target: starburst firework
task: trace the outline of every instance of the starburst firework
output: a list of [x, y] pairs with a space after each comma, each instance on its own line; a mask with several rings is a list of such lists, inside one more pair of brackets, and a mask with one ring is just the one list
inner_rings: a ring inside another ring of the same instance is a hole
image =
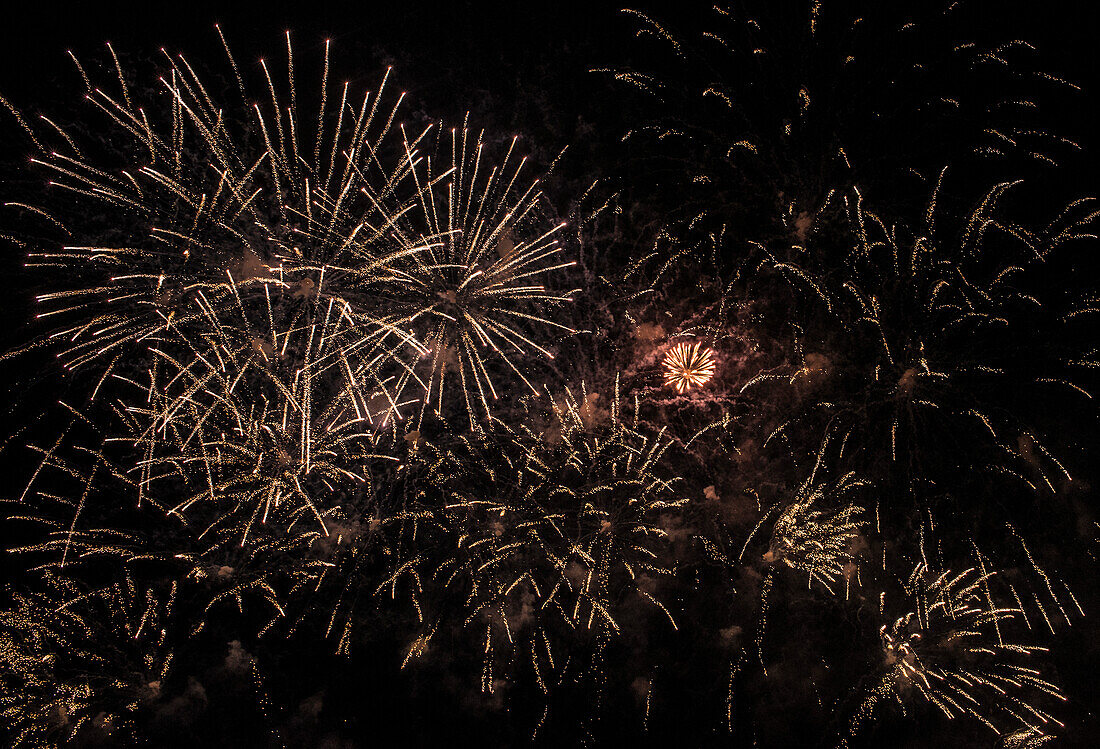
[[829, 484], [813, 484], [813, 477], [801, 488], [795, 500], [781, 512], [775, 523], [771, 542], [766, 558], [771, 561], [805, 573], [809, 584], [817, 582], [831, 592], [836, 579], [844, 575], [844, 567], [852, 561], [852, 548], [865, 524], [862, 518], [864, 509], [852, 503], [834, 508], [813, 506], [827, 499], [835, 501], [868, 484], [853, 474], [848, 474]]
[[550, 275], [575, 264], [563, 258], [558, 236], [564, 225], [547, 222], [541, 214], [539, 180], [528, 180], [523, 173], [528, 158], [516, 154], [518, 137], [511, 140], [499, 164], [492, 163], [482, 132], [474, 133], [465, 125], [446, 133], [438, 127], [435, 156], [417, 154], [415, 142], [406, 142], [407, 160], [415, 166], [410, 174], [417, 188], [415, 203], [402, 210], [389, 235], [402, 258], [376, 288], [382, 297], [380, 317], [395, 328], [415, 330], [429, 363], [425, 377], [412, 367], [408, 376], [420, 381], [425, 391], [420, 416], [429, 408], [442, 414], [448, 375], [455, 377], [471, 424], [481, 417], [491, 416], [490, 403], [500, 396], [491, 371], [501, 364], [533, 393], [539, 393], [521, 368], [531, 356], [554, 357], [539, 339], [547, 329], [569, 334], [577, 331], [552, 319], [552, 311], [571, 301], [571, 292], [558, 292], [546, 286]]
[[716, 370], [715, 351], [698, 343], [681, 342], [675, 345], [666, 354], [662, 363], [665, 384], [682, 394], [694, 388], [701, 388], [711, 380]]

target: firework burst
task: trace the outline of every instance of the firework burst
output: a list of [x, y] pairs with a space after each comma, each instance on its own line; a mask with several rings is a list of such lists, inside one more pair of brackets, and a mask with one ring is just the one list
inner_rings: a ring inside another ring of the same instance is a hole
[[789, 377], [767, 373], [745, 384], [746, 390], [769, 380], [783, 379], [814, 394], [805, 400], [809, 411], [778, 428], [777, 435], [805, 417], [846, 424], [868, 460], [922, 462], [924, 474], [952, 461], [943, 459], [942, 448], [962, 442], [983, 446], [984, 463], [991, 472], [1014, 478], [1033, 491], [1068, 480], [1068, 472], [1032, 427], [1005, 415], [1019, 412], [1000, 405], [1019, 388], [1052, 396], [1090, 400], [1091, 394], [1077, 383], [1084, 352], [1067, 354], [1058, 343], [1064, 323], [1086, 308], [1042, 291], [1046, 264], [1075, 242], [1091, 237], [1090, 226], [1095, 217], [1088, 200], [1071, 203], [1052, 224], [1035, 230], [1011, 223], [998, 209], [998, 202], [1013, 184], [995, 185], [962, 219], [956, 235], [944, 228], [951, 222], [937, 202], [941, 183], [936, 183], [920, 232], [893, 225], [863, 208], [860, 194], [845, 200], [854, 237], [842, 274], [829, 262], [814, 268], [778, 263], [773, 266], [807, 305], [798, 321], [799, 330], [825, 338], [839, 333], [859, 356], [839, 367], [828, 352], [808, 354]]
[[[621, 615], [632, 598], [654, 607], [675, 627], [673, 615], [657, 596], [659, 581], [671, 573], [667, 536], [660, 519], [685, 503], [673, 493], [674, 478], [660, 476], [659, 460], [671, 444], [622, 418], [617, 397], [600, 419], [584, 408], [588, 396], [578, 399], [568, 392], [555, 407], [554, 419], [540, 431], [531, 426], [515, 431], [498, 422], [447, 450], [427, 443], [424, 454], [438, 479], [438, 504], [424, 507], [429, 526], [453, 540], [438, 545], [453, 550], [432, 567], [429, 557], [421, 557], [417, 580], [435, 580], [423, 586], [434, 601], [462, 600], [462, 625], [482, 631], [484, 652], [483, 689], [491, 689], [498, 661], [526, 664], [542, 691], [548, 690], [548, 674], [568, 661], [559, 650], [585, 632], [593, 633], [599, 648], [633, 625]], [[437, 613], [413, 646], [409, 657], [423, 653], [443, 623]]]
[[715, 352], [699, 343], [682, 342], [675, 345], [666, 353], [662, 365], [665, 384], [675, 389], [678, 393], [683, 394], [694, 388], [701, 388], [711, 380], [716, 370]]
[[562, 259], [562, 249], [558, 236], [564, 224], [547, 223], [541, 214], [539, 180], [528, 180], [523, 174], [527, 159], [516, 154], [517, 137], [512, 139], [499, 165], [491, 163], [483, 133], [474, 133], [465, 125], [446, 134], [439, 127], [435, 157], [417, 155], [415, 144], [406, 140], [407, 161], [415, 166], [410, 175], [417, 188], [416, 201], [403, 210], [389, 235], [402, 259], [378, 288], [384, 299], [385, 320], [396, 329], [415, 330], [428, 363], [424, 376], [411, 367], [409, 375], [425, 388], [420, 418], [429, 409], [443, 413], [447, 379], [454, 376], [472, 426], [478, 418], [491, 416], [490, 403], [501, 395], [491, 371], [499, 364], [537, 396], [538, 392], [522, 368], [532, 356], [554, 357], [543, 341], [547, 329], [570, 334], [576, 331], [553, 320], [551, 311], [570, 301], [572, 292], [557, 292], [545, 285], [550, 275], [575, 263]]
[[1051, 725], [1062, 725], [1040, 706], [1044, 701], [1065, 699], [1058, 687], [1043, 679], [1039, 671], [1024, 664], [1032, 655], [1046, 650], [1004, 640], [1004, 629], [1019, 610], [993, 607], [983, 590], [992, 575], [967, 570], [960, 574], [948, 572], [934, 574], [923, 564], [916, 566], [905, 587], [913, 607], [880, 630], [886, 674], [864, 702], [852, 724], [854, 728], [873, 711], [877, 702], [889, 697], [902, 706], [918, 698], [937, 708], [947, 718], [972, 717], [999, 734], [1005, 725], [1042, 736]]
[[[269, 516], [262, 522], [251, 516], [254, 509], [221, 497], [204, 496], [184, 509], [177, 506], [184, 490], [168, 478], [142, 485], [141, 469], [133, 467], [146, 456], [132, 448], [142, 440], [132, 434], [133, 421], [102, 415], [94, 424], [86, 413], [77, 415], [71, 428], [49, 447], [38, 450], [43, 457], [13, 518], [23, 529], [28, 543], [8, 550], [33, 566], [65, 580], [100, 579], [107, 574], [131, 591], [142, 590], [150, 603], [171, 610], [172, 602], [181, 596], [190, 601], [183, 614], [172, 617], [169, 642], [177, 642], [180, 634], [193, 636], [205, 630], [214, 611], [222, 608], [240, 615], [245, 626], [263, 632], [288, 618], [290, 604], [307, 584], [321, 579], [340, 543], [341, 529], [347, 525], [343, 506], [329, 502], [320, 510], [323, 527], [303, 516], [303, 507], [285, 499], [265, 509]], [[178, 482], [188, 471], [180, 470], [175, 478]], [[68, 501], [69, 496], [80, 496], [80, 502]], [[179, 456], [180, 465], [187, 464], [186, 456]]]
[[[87, 206], [62, 214], [22, 203], [12, 205], [44, 218], [64, 238], [32, 239], [28, 265], [50, 271], [66, 285], [37, 297], [45, 309], [38, 318], [64, 321], [44, 339], [72, 369], [100, 361], [105, 375], [153, 338], [178, 331], [192, 336], [227, 309], [255, 303], [270, 285], [289, 287], [299, 296], [334, 299], [339, 313], [356, 322], [360, 340], [385, 350], [417, 345], [405, 329], [396, 329], [333, 296], [329, 281], [339, 279], [342, 290], [363, 286], [401, 253], [419, 250], [384, 241], [401, 209], [394, 194], [410, 175], [409, 151], [390, 136], [402, 97], [390, 98], [385, 79], [357, 102], [346, 84], [338, 94], [329, 91], [329, 60], [327, 43], [317, 116], [299, 110], [295, 94], [293, 51], [287, 35], [286, 101], [265, 62], [260, 61], [270, 96], [240, 112], [217, 103], [185, 57], [169, 55], [155, 91], [136, 85], [116, 62], [116, 85], [94, 85], [84, 67], [76, 62], [87, 88], [85, 99], [104, 120], [103, 135], [110, 159], [124, 161], [122, 169], [101, 166], [99, 150], [85, 146], [43, 117], [43, 134], [28, 130], [39, 152], [31, 162], [50, 173], [50, 192], [61, 191]], [[228, 44], [225, 49], [243, 101], [250, 100]], [[108, 226], [88, 220], [88, 215], [105, 215]]]
[[[986, 725], [1008, 746], [1039, 746], [1052, 738], [1062, 694], [1021, 631], [1057, 637], [1084, 611], [1052, 560], [1088, 519], [1064, 415], [1091, 399], [1097, 295], [1070, 288], [1053, 271], [1086, 267], [1061, 249], [1093, 239], [1094, 203], [1076, 201], [1045, 227], [1015, 220], [1016, 183], [998, 183], [969, 210], [954, 207], [962, 188], [925, 178], [970, 154], [1051, 163], [1069, 143], [1025, 124], [1039, 105], [996, 83], [1027, 46], [924, 48], [923, 9], [898, 29], [893, 6], [857, 19], [843, 5], [804, 0], [752, 16], [718, 7], [697, 43], [634, 11], [641, 31], [675, 56], [670, 75], [614, 74], [655, 101], [655, 116], [627, 138], [653, 137], [663, 158], [642, 161], [622, 193], [591, 213], [574, 203], [567, 233], [522, 140], [405, 114], [388, 72], [369, 94], [333, 86], [326, 43], [321, 76], [300, 87], [288, 33], [284, 61], [242, 73], [227, 44], [227, 86], [203, 80], [185, 57], [166, 54], [154, 83], [142, 84], [110, 54], [103, 74], [76, 62], [94, 118], [63, 124], [15, 115], [36, 148], [30, 169], [50, 176], [43, 195], [7, 204], [35, 228], [16, 239], [49, 282], [39, 297], [41, 345], [73, 371], [61, 407], [21, 432], [37, 459], [12, 461], [23, 495], [0, 500], [7, 555], [21, 565], [0, 598], [0, 713], [16, 745], [143, 743], [187, 682], [209, 673], [210, 645], [236, 639], [275, 664], [285, 705], [260, 713], [272, 741], [341, 716], [337, 688], [360, 676], [361, 655], [407, 669], [348, 691], [416, 704], [426, 696], [476, 729], [545, 730], [560, 745], [610, 743], [635, 730], [708, 744], [722, 722], [734, 744], [803, 745], [815, 729], [865, 743], [892, 711]], [[324, 740], [351, 741], [375, 729], [374, 700], [355, 700], [356, 715]], [[907, 214], [895, 175], [907, 169], [933, 197]], [[738, 394], [727, 389], [733, 365], [760, 371]], [[636, 187], [654, 177], [653, 204]]]
[[831, 592], [837, 578], [844, 576], [845, 567], [852, 561], [854, 546], [866, 522], [862, 519], [865, 509], [853, 504], [843, 505], [834, 509], [815, 507], [829, 500], [835, 503], [849, 493], [867, 486], [867, 482], [850, 473], [829, 484], [816, 483], [813, 477], [804, 484], [793, 502], [782, 510], [775, 522], [772, 538], [766, 557], [767, 561], [782, 565], [806, 574], [810, 585], [817, 582]]
[[0, 698], [0, 708], [14, 746], [37, 747], [75, 742], [112, 743], [134, 739], [140, 708], [160, 697], [162, 683], [169, 671], [173, 653], [165, 646], [164, 629], [172, 605], [162, 606], [156, 598], [144, 598], [131, 582], [89, 591], [64, 577], [46, 575], [37, 593], [16, 594], [13, 605], [0, 612], [0, 671], [5, 687]]
[[143, 495], [150, 492], [181, 497], [170, 512], [184, 516], [197, 503], [210, 502], [219, 507], [217, 524], [226, 526], [229, 516], [242, 521], [242, 541], [255, 523], [267, 523], [270, 511], [283, 508], [294, 518], [303, 512], [326, 534], [323, 512], [365, 483], [363, 464], [377, 457], [373, 450], [376, 437], [371, 425], [369, 392], [361, 387], [367, 379], [343, 354], [338, 316], [329, 308], [316, 319], [293, 320], [287, 328], [252, 329], [253, 335], [213, 337], [197, 341], [187, 364], [154, 347], [156, 357], [142, 405], [126, 405], [126, 412], [136, 423], [134, 449], [142, 455], [135, 477]]

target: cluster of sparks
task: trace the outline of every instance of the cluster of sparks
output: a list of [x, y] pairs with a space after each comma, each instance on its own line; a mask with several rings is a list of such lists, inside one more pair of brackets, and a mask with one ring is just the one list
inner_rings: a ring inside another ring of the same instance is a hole
[[568, 391], [555, 407], [550, 427], [541, 432], [494, 422], [491, 435], [480, 435], [449, 448], [427, 445], [433, 476], [430, 493], [446, 499], [427, 503], [418, 511], [423, 536], [439, 535], [439, 541], [429, 546], [453, 550], [441, 560], [420, 554], [399, 566], [400, 575], [417, 577], [415, 607], [424, 614], [425, 628], [409, 652], [409, 658], [423, 655], [450, 610], [431, 611], [430, 598], [462, 595], [461, 624], [479, 634], [484, 652], [483, 689], [493, 690], [495, 665], [503, 658], [513, 668], [526, 666], [540, 689], [547, 692], [550, 675], [569, 662], [569, 640], [590, 632], [603, 647], [630, 626], [621, 613], [634, 598], [660, 611], [674, 631], [677, 625], [672, 613], [655, 594], [657, 581], [673, 573], [667, 532], [661, 522], [688, 501], [675, 492], [676, 477], [662, 476], [661, 459], [671, 445], [663, 436], [625, 418], [617, 394], [601, 423], [589, 428], [581, 400]]
[[[8, 519], [32, 540], [8, 550], [42, 579], [39, 592], [17, 592], [0, 613], [0, 709], [18, 746], [138, 736], [141, 711], [161, 699], [166, 680], [218, 610], [237, 614], [253, 635], [319, 633], [340, 656], [351, 652], [364, 601], [387, 601], [407, 622], [403, 668], [430, 661], [435, 648], [465, 645], [480, 661], [477, 689], [491, 695], [504, 684], [532, 687], [545, 703], [535, 733], [546, 723], [554, 690], [573, 688], [597, 706], [608, 688], [603, 658], [657, 630], [674, 639], [688, 622], [684, 582], [741, 602], [755, 585], [751, 618], [763, 676], [771, 679], [764, 639], [768, 613], [785, 574], [798, 578], [800, 594], [829, 597], [876, 622], [879, 645], [843, 744], [883, 714], [879, 703], [934, 706], [946, 719], [971, 718], [1020, 745], [1041, 743], [1059, 722], [1049, 710], [1066, 697], [1037, 667], [1045, 649], [1022, 642], [1031, 622], [1018, 589], [1028, 587], [1052, 634], [1051, 601], [1069, 625], [1081, 608], [1069, 587], [1043, 570], [1011, 518], [995, 518], [1027, 560], [1004, 586], [974, 539], [991, 525], [980, 509], [962, 512], [943, 459], [963, 442], [981, 453], [981, 470], [1030, 498], [1052, 496], [1073, 480], [1054, 449], [997, 397], [1001, 383], [1091, 401], [1077, 374], [1096, 367], [1094, 350], [1019, 363], [1006, 351], [1005, 338], [1049, 318], [1064, 331], [1095, 311], [1093, 301], [1046, 301], [1034, 273], [1070, 244], [1092, 238], [1093, 204], [1080, 200], [1038, 231], [1005, 219], [999, 201], [1014, 185], [998, 184], [950, 231], [939, 207], [942, 172], [917, 230], [871, 212], [860, 189], [831, 174], [813, 211], [784, 197], [780, 240], [755, 242], [701, 319], [715, 348], [733, 289], [758, 283], [788, 292], [792, 354], [729, 391], [736, 372], [684, 324], [658, 365], [663, 386], [677, 392], [690, 432], [651, 408], [617, 363], [578, 389], [548, 384], [547, 363], [581, 334], [562, 313], [582, 289], [559, 289], [558, 279], [575, 277], [564, 238], [518, 145], [463, 125], [408, 131], [385, 75], [376, 91], [355, 97], [348, 84], [332, 90], [328, 44], [315, 110], [299, 101], [289, 32], [285, 76], [261, 61], [264, 96], [236, 121], [182, 56], [168, 56], [157, 99], [145, 103], [111, 49], [116, 82], [100, 88], [78, 61], [87, 101], [106, 125], [105, 149], [128, 155], [126, 168], [105, 168], [70, 131], [45, 118], [33, 128], [16, 115], [37, 150], [31, 164], [50, 173], [50, 200], [7, 204], [56, 234], [27, 243], [28, 264], [62, 280], [39, 298], [49, 331], [28, 348], [50, 347], [69, 371], [90, 373], [86, 402], [60, 405], [68, 427], [31, 447], [39, 458]], [[713, 185], [730, 159], [781, 152], [744, 117], [746, 132], [725, 130], [722, 165], [702, 164], [692, 182]], [[768, 451], [773, 476], [719, 477], [704, 488], [682, 464], [740, 465]], [[729, 624], [728, 728], [745, 666], [740, 624]], [[765, 431], [728, 446], [742, 416], [700, 417], [704, 405], [744, 408]], [[887, 568], [916, 557], [900, 537], [916, 527], [921, 561], [901, 583]], [[930, 547], [968, 561], [962, 574], [930, 572]], [[702, 94], [728, 118], [744, 103], [716, 83]], [[779, 140], [810, 130], [810, 95], [802, 86], [798, 113]], [[714, 138], [713, 130], [664, 123], [659, 138]], [[637, 13], [644, 31], [688, 59], [679, 39]], [[814, 246], [816, 224], [840, 226], [844, 248]], [[843, 362], [813, 350], [814, 335], [847, 344]], [[618, 77], [652, 94], [668, 88], [655, 78], [620, 72]], [[684, 247], [710, 225], [704, 210], [683, 227]], [[648, 726], [655, 668], [639, 676]], [[224, 48], [242, 101], [252, 100], [228, 44]], [[955, 532], [936, 537], [936, 518], [947, 518]], [[694, 248], [722, 241], [723, 223]], [[809, 34], [817, 35], [821, 3], [814, 2]], [[95, 215], [65, 209], [81, 200]]]
[[164, 608], [127, 585], [113, 585], [89, 597], [74, 583], [59, 576], [49, 576], [43, 591], [18, 595], [13, 605], [0, 614], [0, 649], [7, 673], [19, 673], [21, 682], [19, 691], [5, 689], [0, 699], [0, 713], [11, 730], [15, 745], [46, 746], [64, 744], [74, 739], [95, 740], [106, 744], [125, 734], [139, 708], [158, 696], [171, 659], [165, 656]]
[[853, 474], [848, 474], [830, 486], [808, 484], [803, 486], [797, 498], [783, 509], [774, 523], [772, 540], [767, 555], [769, 559], [806, 574], [810, 585], [817, 582], [831, 592], [837, 578], [844, 576], [846, 567], [852, 563], [854, 543], [859, 537], [865, 523], [863, 508], [853, 504], [841, 504], [835, 509], [815, 509], [814, 504], [826, 498], [826, 493], [835, 505], [838, 498], [866, 485]]

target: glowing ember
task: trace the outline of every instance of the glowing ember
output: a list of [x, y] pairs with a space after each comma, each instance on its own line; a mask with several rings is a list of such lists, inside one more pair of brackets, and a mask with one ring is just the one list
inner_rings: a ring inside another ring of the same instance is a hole
[[697, 343], [680, 343], [673, 347], [666, 355], [663, 361], [665, 383], [675, 388], [678, 393], [684, 393], [694, 387], [701, 387], [711, 380], [714, 374], [716, 365], [714, 351]]

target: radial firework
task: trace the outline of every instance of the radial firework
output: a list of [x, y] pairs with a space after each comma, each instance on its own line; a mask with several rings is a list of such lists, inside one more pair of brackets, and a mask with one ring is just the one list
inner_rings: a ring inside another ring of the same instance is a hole
[[1031, 656], [1046, 649], [1018, 644], [1005, 639], [1007, 624], [1019, 610], [993, 607], [983, 590], [991, 576], [971, 569], [957, 575], [950, 572], [934, 574], [923, 564], [916, 566], [905, 588], [912, 608], [891, 623], [883, 624], [880, 631], [886, 672], [879, 684], [869, 693], [852, 722], [853, 731], [872, 714], [879, 700], [890, 697], [903, 707], [917, 698], [934, 706], [948, 718], [972, 717], [998, 733], [1005, 727], [1024, 730], [1041, 737], [1052, 725], [1062, 725], [1042, 707], [1044, 702], [1065, 700], [1059, 688], [1042, 678], [1039, 671], [1025, 664]]
[[694, 388], [701, 388], [711, 380], [716, 370], [715, 352], [699, 343], [689, 343], [683, 342], [675, 345], [667, 352], [662, 362], [665, 384], [682, 394]]
[[[187, 518], [196, 505], [211, 503], [214, 528], [237, 527], [242, 544], [256, 524], [267, 524], [276, 513], [286, 527], [311, 522], [326, 537], [325, 514], [366, 485], [367, 463], [384, 457], [374, 450], [377, 439], [372, 408], [389, 413], [393, 408], [379, 382], [372, 400], [366, 364], [348, 359], [343, 337], [344, 319], [329, 301], [276, 326], [270, 303], [254, 322], [246, 317], [225, 328], [211, 325], [220, 334], [191, 341], [194, 347], [186, 364], [157, 348], [143, 403], [126, 406], [126, 413], [135, 423], [134, 449], [142, 456], [133, 469], [141, 493], [177, 498], [169, 512]], [[245, 333], [227, 336], [226, 329]]]
[[545, 338], [547, 329], [573, 334], [574, 330], [553, 320], [551, 311], [570, 301], [572, 292], [557, 292], [546, 285], [552, 273], [575, 264], [562, 259], [558, 234], [564, 225], [545, 221], [538, 181], [523, 176], [527, 159], [516, 155], [517, 138], [512, 139], [499, 165], [492, 162], [482, 133], [473, 133], [465, 126], [445, 132], [439, 127], [435, 155], [419, 156], [413, 143], [406, 141], [407, 161], [415, 166], [410, 174], [417, 187], [416, 203], [405, 208], [388, 234], [402, 260], [391, 268], [382, 283], [372, 288], [383, 296], [378, 316], [394, 328], [415, 331], [429, 362], [422, 374], [411, 366], [409, 375], [422, 383], [425, 391], [420, 419], [428, 409], [443, 412], [448, 375], [455, 378], [471, 423], [491, 413], [490, 403], [501, 395], [492, 373], [500, 363], [535, 395], [539, 393], [523, 371], [532, 356], [554, 357]]

